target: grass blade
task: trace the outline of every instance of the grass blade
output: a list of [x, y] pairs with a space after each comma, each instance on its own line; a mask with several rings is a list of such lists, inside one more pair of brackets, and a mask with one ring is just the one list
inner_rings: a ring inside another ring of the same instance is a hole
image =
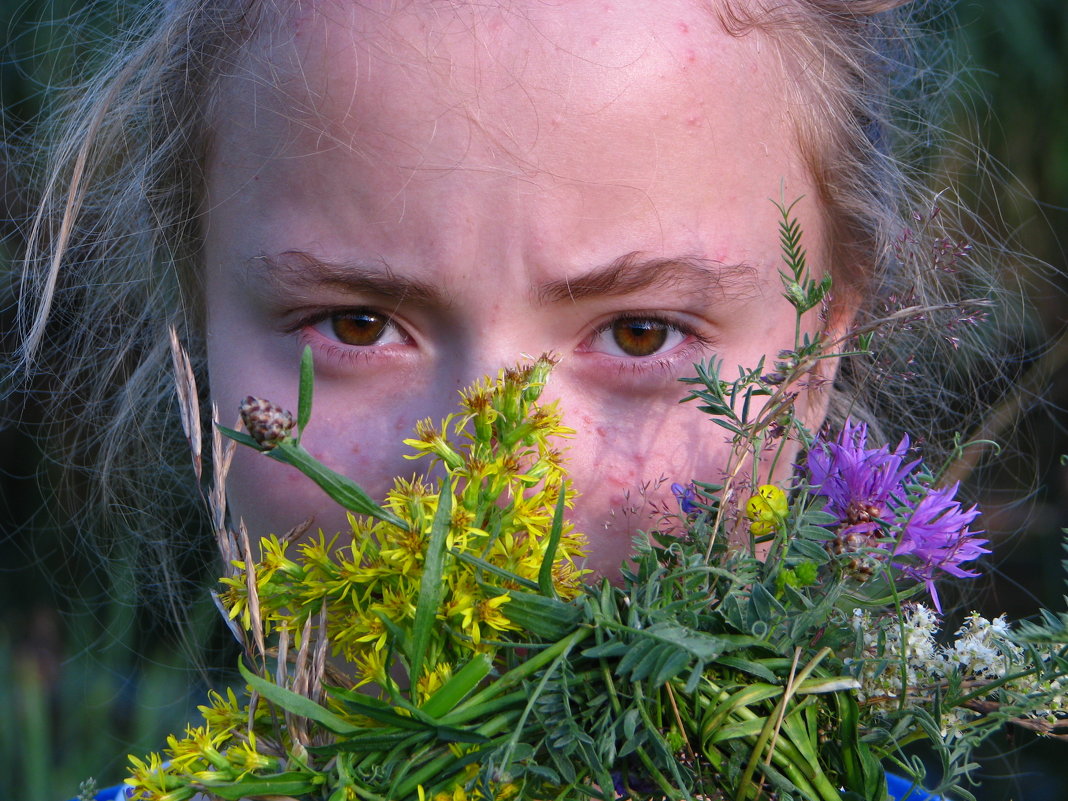
[[256, 692], [269, 701], [294, 714], [312, 720], [338, 735], [350, 735], [359, 732], [360, 728], [351, 724], [308, 698], [276, 684], [252, 673], [241, 660], [238, 665], [241, 675]]
[[302, 439], [311, 415], [314, 375], [312, 352], [310, 346], [305, 346], [301, 359], [297, 417], [298, 436]]
[[562, 533], [566, 496], [563, 485], [561, 486], [558, 500], [555, 510], [549, 537], [542, 563], [540, 567], [538, 583], [542, 594], [551, 598], [556, 598], [552, 577], [552, 572], [556, 554]]
[[476, 685], [488, 675], [492, 667], [492, 662], [485, 654], [477, 654], [456, 673], [421, 706], [422, 711], [434, 718], [448, 713], [473, 690]]
[[442, 581], [446, 551], [446, 540], [451, 524], [452, 496], [452, 477], [447, 475], [442, 482], [437, 509], [433, 520], [425, 557], [414, 619], [411, 641], [410, 666], [410, 685], [413, 692], [422, 673], [423, 663], [444, 590]]

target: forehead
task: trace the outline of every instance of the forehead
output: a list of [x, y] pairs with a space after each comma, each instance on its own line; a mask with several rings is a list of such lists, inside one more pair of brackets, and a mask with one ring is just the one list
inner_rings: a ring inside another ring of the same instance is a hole
[[[362, 2], [327, 0], [287, 5], [286, 12], [268, 19], [245, 52], [245, 80], [224, 80], [216, 123], [225, 126], [244, 116], [257, 127], [274, 126], [315, 139], [322, 146], [338, 145], [371, 155], [377, 148], [421, 158], [428, 144], [454, 143], [456, 161], [473, 148], [490, 148], [520, 164], [530, 154], [553, 155], [551, 145], [563, 141], [562, 132], [580, 135], [595, 119], [628, 126], [619, 141], [645, 140], [680, 131], [708, 139], [710, 144], [763, 155], [790, 117], [790, 83], [770, 42], [758, 32], [739, 38], [726, 34], [709, 8], [691, 0], [572, 0], [557, 2], [464, 3], [445, 0]], [[738, 131], [763, 133], [740, 137]]]
[[222, 82], [215, 121], [213, 163], [225, 162], [227, 179], [245, 183], [268, 160], [276, 173], [291, 172], [285, 186], [295, 199], [313, 190], [361, 203], [361, 215], [373, 203], [460, 202], [458, 194], [507, 185], [511, 199], [529, 192], [530, 221], [553, 199], [556, 217], [563, 203], [580, 218], [619, 214], [641, 203], [650, 208], [649, 227], [667, 215], [692, 228], [720, 224], [729, 203], [768, 218], [768, 235], [774, 240], [774, 210], [769, 202], [785, 183], [789, 197], [807, 194], [810, 184], [795, 142], [793, 78], [785, 73], [775, 46], [759, 32], [737, 38], [726, 33], [708, 7], [692, 0], [573, 0], [554, 2], [471, 3], [431, 0], [364, 2], [330, 1], [293, 4], [266, 25], [248, 48], [241, 73]]

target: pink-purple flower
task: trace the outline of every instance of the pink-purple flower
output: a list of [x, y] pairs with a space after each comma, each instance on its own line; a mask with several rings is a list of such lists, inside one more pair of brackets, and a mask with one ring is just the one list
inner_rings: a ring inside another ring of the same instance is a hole
[[975, 536], [978, 532], [972, 532], [969, 527], [980, 512], [975, 506], [965, 510], [954, 498], [959, 484], [941, 488], [925, 488], [895, 521], [902, 531], [892, 553], [896, 564], [900, 562], [900, 557], [912, 557], [899, 565], [905, 573], [925, 583], [937, 610], [942, 612], [934, 581], [934, 570], [939, 569], [958, 577], [975, 577], [979, 573], [962, 567], [962, 563], [972, 561], [991, 551], [984, 547], [989, 541]]
[[835, 517], [836, 544], [840, 549], [850, 551], [885, 552], [893, 565], [904, 574], [925, 584], [936, 607], [941, 611], [939, 598], [934, 583], [935, 570], [941, 570], [958, 577], [974, 577], [977, 573], [961, 565], [989, 552], [986, 539], [980, 538], [969, 528], [979, 513], [975, 506], [965, 510], [954, 498], [959, 485], [935, 489], [920, 478], [921, 459], [906, 462], [909, 441], [906, 436], [893, 451], [889, 447], [867, 448], [867, 425], [847, 422], [836, 440], [817, 440], [809, 451], [806, 466], [815, 493], [827, 499], [824, 510]]
[[847, 421], [836, 442], [820, 440], [809, 450], [807, 464], [811, 483], [817, 488], [815, 493], [827, 498], [826, 511], [839, 519], [839, 525], [858, 533], [869, 533], [880, 527], [877, 521], [886, 519], [893, 506], [900, 505], [903, 484], [919, 464], [919, 459], [903, 465], [910, 442], [906, 436], [893, 451], [886, 447], [867, 449], [867, 426]]

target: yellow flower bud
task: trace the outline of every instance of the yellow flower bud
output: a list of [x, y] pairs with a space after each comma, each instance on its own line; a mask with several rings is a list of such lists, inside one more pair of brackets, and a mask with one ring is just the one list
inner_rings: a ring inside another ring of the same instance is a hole
[[786, 495], [782, 489], [774, 485], [766, 484], [758, 487], [758, 492], [749, 499], [746, 505], [746, 516], [751, 521], [750, 530], [754, 536], [765, 536], [774, 532], [785, 521], [788, 511], [788, 504]]

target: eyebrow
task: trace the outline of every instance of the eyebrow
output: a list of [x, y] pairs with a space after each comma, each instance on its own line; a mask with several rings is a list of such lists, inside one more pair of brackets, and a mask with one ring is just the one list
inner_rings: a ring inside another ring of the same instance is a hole
[[721, 292], [726, 286], [752, 282], [755, 270], [747, 264], [726, 265], [707, 258], [692, 256], [659, 257], [649, 258], [637, 251], [623, 255], [609, 263], [573, 277], [567, 277], [548, 282], [535, 289], [538, 302], [549, 304], [567, 300], [576, 301], [592, 297], [628, 295], [651, 289], [671, 289], [687, 294], [710, 297]]
[[290, 250], [274, 256], [260, 254], [249, 259], [247, 263], [256, 278], [264, 280], [280, 292], [293, 293], [315, 288], [329, 288], [351, 293], [372, 294], [387, 299], [419, 305], [430, 305], [442, 302], [442, 292], [434, 285], [396, 275], [386, 262], [381, 261], [376, 264], [338, 263], [322, 260], [302, 251]]
[[[639, 251], [635, 251], [575, 275], [549, 281], [531, 287], [531, 298], [538, 305], [549, 305], [605, 297], [625, 296], [653, 289], [666, 289], [710, 300], [729, 287], [755, 283], [755, 271], [749, 263], [726, 264], [698, 256], [646, 257]], [[385, 261], [370, 264], [326, 261], [303, 251], [289, 250], [274, 256], [260, 254], [249, 259], [248, 264], [255, 274], [281, 292], [294, 293], [313, 288], [330, 288], [350, 293], [371, 294], [400, 303], [426, 306], [435, 305], [446, 307], [451, 305], [446, 293], [438, 285], [398, 275]]]

